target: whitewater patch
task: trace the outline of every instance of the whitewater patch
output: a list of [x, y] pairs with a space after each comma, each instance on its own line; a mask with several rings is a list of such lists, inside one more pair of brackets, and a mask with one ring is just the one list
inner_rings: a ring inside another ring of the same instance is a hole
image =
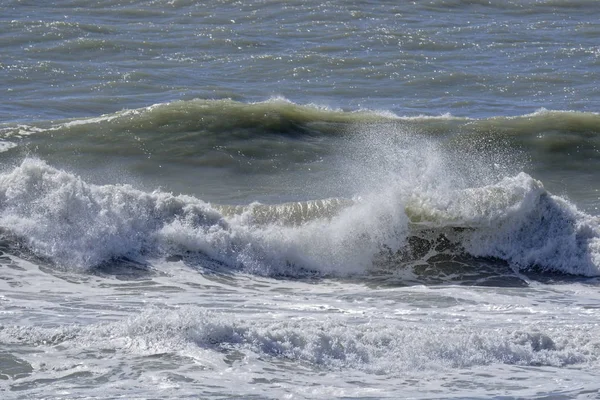
[[507, 261], [518, 269], [536, 268], [577, 275], [596, 276], [600, 271], [600, 218], [588, 215], [577, 210], [575, 206], [564, 199], [552, 195], [545, 190], [542, 183], [521, 172], [514, 177], [507, 177], [495, 184], [455, 191], [445, 192], [441, 197], [439, 192], [424, 198], [419, 195], [413, 196], [405, 208], [412, 221], [421, 226], [433, 228], [455, 227], [460, 229], [444, 233], [453, 241], [459, 243], [466, 253], [478, 257], [492, 257]]
[[0, 153], [5, 152], [9, 150], [18, 146], [16, 143], [2, 140], [1, 142], [0, 140]]
[[353, 369], [375, 374], [398, 376], [406, 372], [428, 370], [432, 371], [498, 364], [563, 367], [569, 365], [598, 361], [599, 354], [595, 339], [597, 328], [581, 325], [575, 333], [564, 327], [538, 326], [523, 326], [518, 329], [493, 329], [457, 325], [444, 327], [441, 335], [436, 326], [405, 321], [395, 321], [364, 323], [360, 320], [331, 317], [321, 320], [306, 318], [295, 318], [283, 320], [247, 318], [202, 310], [198, 307], [187, 306], [168, 310], [153, 308], [124, 320], [101, 324], [60, 326], [53, 328], [29, 326], [1, 326], [0, 337], [4, 343], [25, 344], [39, 349], [59, 347], [80, 353], [84, 350], [116, 351], [138, 356], [146, 356], [170, 354], [193, 359], [209, 367], [233, 360], [269, 358], [275, 360], [301, 362], [315, 369]]
[[[247, 213], [226, 218], [209, 204], [193, 197], [160, 192], [146, 193], [125, 185], [111, 185], [99, 186], [88, 184], [78, 176], [54, 168], [39, 160], [28, 159], [12, 171], [0, 176], [0, 203], [2, 207], [0, 223], [5, 230], [21, 238], [33, 252], [68, 268], [87, 268], [121, 257], [139, 258], [147, 255], [201, 253], [235, 268], [239, 267], [261, 274], [292, 273], [295, 268], [307, 267], [330, 273], [348, 268], [353, 272], [363, 271], [378, 245], [392, 240], [392, 233], [384, 230], [403, 225], [398, 221], [383, 225], [379, 219], [365, 213], [353, 212], [349, 219], [316, 220], [299, 228], [277, 224], [259, 228]], [[387, 210], [386, 218], [404, 218], [400, 209], [395, 207]]]

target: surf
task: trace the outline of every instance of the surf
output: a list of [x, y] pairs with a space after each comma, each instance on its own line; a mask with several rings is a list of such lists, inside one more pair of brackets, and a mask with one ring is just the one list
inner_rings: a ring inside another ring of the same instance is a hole
[[[367, 275], [374, 270], [377, 259], [400, 260], [396, 255], [406, 253], [414, 236], [433, 243], [443, 236], [455, 254], [497, 258], [520, 270], [532, 268], [575, 275], [596, 276], [600, 274], [600, 219], [581, 212], [566, 200], [548, 193], [540, 182], [523, 173], [505, 178], [491, 185], [445, 192], [419, 192], [405, 193], [395, 188], [366, 197], [271, 205], [228, 206], [211, 204], [194, 197], [161, 192], [144, 192], [127, 185], [92, 185], [74, 174], [54, 168], [39, 159], [28, 159], [13, 170], [0, 175], [0, 225], [36, 255], [47, 258], [59, 266], [81, 271], [121, 258], [142, 260], [154, 257], [184, 256], [201, 267], [203, 258], [207, 257], [233, 269], [263, 275], [295, 277], [310, 273], [326, 276]], [[407, 264], [405, 260], [392, 265], [399, 270]]]

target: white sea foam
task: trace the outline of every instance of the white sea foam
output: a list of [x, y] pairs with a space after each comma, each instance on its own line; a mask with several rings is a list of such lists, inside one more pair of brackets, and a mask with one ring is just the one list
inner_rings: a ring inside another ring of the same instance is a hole
[[1, 142], [0, 140], [0, 153], [3, 152], [5, 152], [15, 147], [17, 147], [17, 145], [16, 143], [2, 140]]
[[174, 310], [151, 309], [123, 321], [83, 326], [72, 325], [53, 328], [4, 326], [0, 334], [3, 343], [25, 343], [43, 346], [60, 346], [78, 351], [102, 349], [117, 350], [135, 355], [150, 355], [170, 353], [195, 359], [200, 363], [220, 363], [223, 356], [232, 351], [243, 351], [242, 357], [262, 357], [307, 363], [312, 368], [343, 369], [356, 369], [370, 373], [397, 376], [408, 371], [441, 370], [496, 364], [563, 366], [597, 361], [600, 355], [593, 339], [598, 332], [596, 328], [579, 327], [577, 332], [546, 326], [524, 326], [520, 329], [489, 329], [461, 325], [444, 327], [443, 335], [439, 334], [437, 327], [419, 323], [393, 321], [366, 323], [333, 317], [319, 320], [296, 318], [278, 321], [253, 318], [246, 320], [232, 315], [208, 312], [197, 307], [184, 307]]
[[588, 215], [577, 210], [575, 206], [560, 197], [548, 194], [541, 183], [523, 172], [516, 176], [504, 178], [498, 183], [481, 187], [435, 194], [431, 197], [413, 196], [407, 206], [407, 212], [417, 224], [436, 227], [449, 226], [469, 229], [455, 233], [454, 240], [458, 241], [470, 255], [499, 258], [507, 261], [517, 268], [535, 267], [573, 274], [595, 276], [600, 273], [600, 218]]

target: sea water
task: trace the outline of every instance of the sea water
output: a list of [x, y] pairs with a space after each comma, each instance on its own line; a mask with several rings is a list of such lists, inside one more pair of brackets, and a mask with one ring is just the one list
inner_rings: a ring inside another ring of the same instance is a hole
[[594, 1], [481, 1], [439, 0], [410, 2], [214, 1], [6, 1], [0, 2], [0, 298], [0, 397], [9, 399], [182, 398], [328, 399], [339, 398], [598, 398], [600, 390], [600, 281], [600, 9]]

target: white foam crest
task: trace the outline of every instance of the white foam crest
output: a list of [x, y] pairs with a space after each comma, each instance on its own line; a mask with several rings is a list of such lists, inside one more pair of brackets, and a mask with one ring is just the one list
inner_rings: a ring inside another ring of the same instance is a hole
[[22, 124], [17, 125], [13, 127], [0, 128], [0, 135], [3, 139], [10, 138], [15, 138], [19, 139], [24, 137], [49, 130], [54, 130], [58, 128], [43, 129], [38, 127]]
[[116, 120], [123, 117], [127, 117], [131, 116], [138, 115], [146, 111], [150, 111], [158, 107], [168, 104], [169, 103], [159, 103], [146, 107], [138, 109], [133, 109], [120, 111], [112, 114], [105, 114], [97, 117], [93, 117], [73, 120], [63, 123], [59, 125], [55, 126], [56, 129], [64, 127], [68, 128], [76, 126], [92, 124], [99, 124]]
[[407, 204], [406, 211], [412, 223], [434, 228], [445, 227], [462, 228], [452, 236], [470, 255], [481, 257], [493, 257], [501, 259], [520, 269], [533, 267], [570, 274], [596, 276], [600, 274], [600, 218], [588, 215], [577, 210], [575, 206], [564, 199], [549, 194], [541, 183], [523, 172], [513, 177], [507, 177], [496, 183], [476, 188], [413, 195]]
[[203, 202], [187, 196], [175, 196], [165, 193], [144, 193], [126, 185], [108, 186], [89, 185], [77, 176], [51, 167], [39, 160], [27, 159], [13, 171], [0, 175], [0, 223], [4, 229], [21, 237], [36, 254], [50, 258], [58, 264], [77, 268], [93, 266], [114, 257], [135, 256], [151, 250], [155, 240], [153, 233], [164, 224], [180, 215], [193, 214], [199, 222], [204, 222], [209, 226], [220, 223], [220, 215]]
[[345, 113], [371, 115], [374, 117], [378, 117], [384, 120], [409, 121], [436, 120], [448, 120], [469, 121], [473, 120], [472, 118], [460, 117], [455, 116], [450, 113], [445, 113], [437, 115], [431, 115], [421, 114], [412, 116], [404, 115], [399, 115], [391, 110], [362, 107], [357, 109], [351, 110], [340, 108], [330, 107], [332, 106], [316, 103], [311, 103], [299, 104], [285, 97], [286, 96], [276, 95], [278, 96], [273, 96], [263, 101], [252, 102], [248, 104], [258, 105], [269, 104], [289, 105], [333, 113]]
[[226, 218], [208, 204], [196, 198], [159, 192], [146, 193], [125, 185], [90, 185], [75, 175], [51, 167], [41, 160], [27, 159], [13, 171], [0, 175], [0, 223], [3, 228], [22, 238], [30, 249], [40, 256], [48, 257], [58, 264], [73, 268], [90, 267], [114, 258], [125, 257], [135, 258], [145, 254], [178, 254], [199, 253], [229, 265], [261, 274], [294, 274], [298, 268], [323, 273], [363, 272], [371, 263], [371, 259], [383, 243], [395, 249], [400, 241], [398, 228], [406, 225], [402, 208], [379, 195], [377, 201], [359, 203], [331, 218], [317, 219], [298, 226], [288, 226], [277, 223], [263, 225], [255, 224], [251, 211]]
[[409, 235], [429, 229], [434, 237], [426, 238], [434, 240], [441, 234], [454, 241], [462, 249], [475, 257], [492, 257], [504, 260], [516, 268], [525, 269], [533, 267], [565, 273], [593, 276], [600, 275], [600, 219], [578, 211], [574, 205], [563, 199], [548, 193], [541, 182], [522, 172], [512, 175], [507, 168], [489, 161], [499, 160], [504, 164], [510, 163], [510, 157], [496, 154], [491, 157], [476, 146], [452, 150], [410, 131], [384, 132], [362, 128], [348, 153], [354, 158], [348, 163], [349, 176], [372, 193], [384, 193], [390, 185], [396, 188], [396, 203], [406, 214], [412, 228]]
[[425, 121], [429, 120], [436, 121], [470, 121], [475, 120], [472, 118], [455, 116], [450, 113], [444, 113], [437, 115], [432, 115], [420, 114], [412, 116], [404, 115], [399, 115], [389, 110], [376, 110], [368, 108], [362, 108], [355, 112], [362, 113], [371, 114], [385, 118], [385, 119], [403, 121]]
[[521, 217], [534, 209], [540, 196], [546, 193], [541, 183], [523, 172], [514, 177], [506, 177], [497, 183], [480, 187], [457, 190], [430, 191], [413, 193], [409, 198], [406, 205], [406, 211], [410, 218], [412, 223], [428, 226], [437, 227], [450, 226], [480, 228], [488, 226], [495, 226], [509, 215], [517, 214]]
[[546, 326], [522, 326], [518, 329], [505, 328], [488, 329], [479, 327], [459, 325], [444, 328], [442, 335], [436, 325], [392, 321], [363, 323], [333, 316], [326, 319], [291, 318], [278, 320], [240, 317], [212, 312], [190, 306], [173, 310], [149, 309], [127, 320], [83, 326], [75, 325], [46, 328], [35, 326], [5, 326], [0, 331], [1, 342], [51, 346], [60, 345], [64, 348], [76, 350], [117, 349], [123, 352], [138, 355], [146, 355], [170, 353], [193, 358], [201, 362], [208, 360], [218, 363], [231, 351], [241, 352], [243, 356], [298, 361], [307, 363], [314, 368], [339, 369], [355, 369], [377, 374], [398, 375], [410, 371], [424, 370], [439, 371], [451, 368], [467, 368], [491, 364], [563, 366], [598, 361], [600, 355], [595, 339], [599, 332], [592, 324], [569, 328]]
[[276, 103], [285, 104], [296, 105], [296, 103], [295, 103], [284, 96], [282, 95], [275, 95], [270, 97], [266, 100], [250, 103], [251, 104], [263, 104]]
[[600, 275], [600, 218], [588, 215], [577, 210], [575, 206], [562, 198], [542, 192], [538, 197], [529, 200], [534, 201], [532, 209], [522, 208], [513, 211], [509, 210], [503, 220], [498, 224], [478, 230], [476, 234], [468, 236], [464, 241], [465, 248], [471, 255], [501, 258], [520, 268], [534, 267], [577, 275], [596, 276]]
[[[379, 196], [371, 201], [362, 201], [342, 210], [331, 218], [316, 219], [300, 225], [287, 225], [282, 223], [262, 224], [255, 224], [252, 208], [241, 214], [227, 219], [229, 229], [226, 234], [221, 230], [200, 231], [181, 219], [165, 225], [159, 232], [162, 241], [176, 246], [181, 251], [200, 251], [225, 262], [243, 266], [248, 271], [261, 274], [280, 274], [293, 275], [308, 271], [338, 275], [362, 273], [369, 269], [376, 254], [381, 250], [381, 246], [385, 245], [392, 249], [397, 249], [402, 242], [406, 232], [407, 221], [401, 207], [391, 201], [389, 196]], [[210, 247], [222, 249], [216, 254]]]
[[504, 116], [494, 117], [491, 119], [505, 119], [510, 120], [528, 118], [544, 116], [561, 115], [565, 116], [572, 115], [580, 115], [599, 116], [600, 113], [596, 112], [586, 111], [585, 112], [572, 110], [549, 109], [542, 107], [533, 112], [526, 114], [507, 117]]

